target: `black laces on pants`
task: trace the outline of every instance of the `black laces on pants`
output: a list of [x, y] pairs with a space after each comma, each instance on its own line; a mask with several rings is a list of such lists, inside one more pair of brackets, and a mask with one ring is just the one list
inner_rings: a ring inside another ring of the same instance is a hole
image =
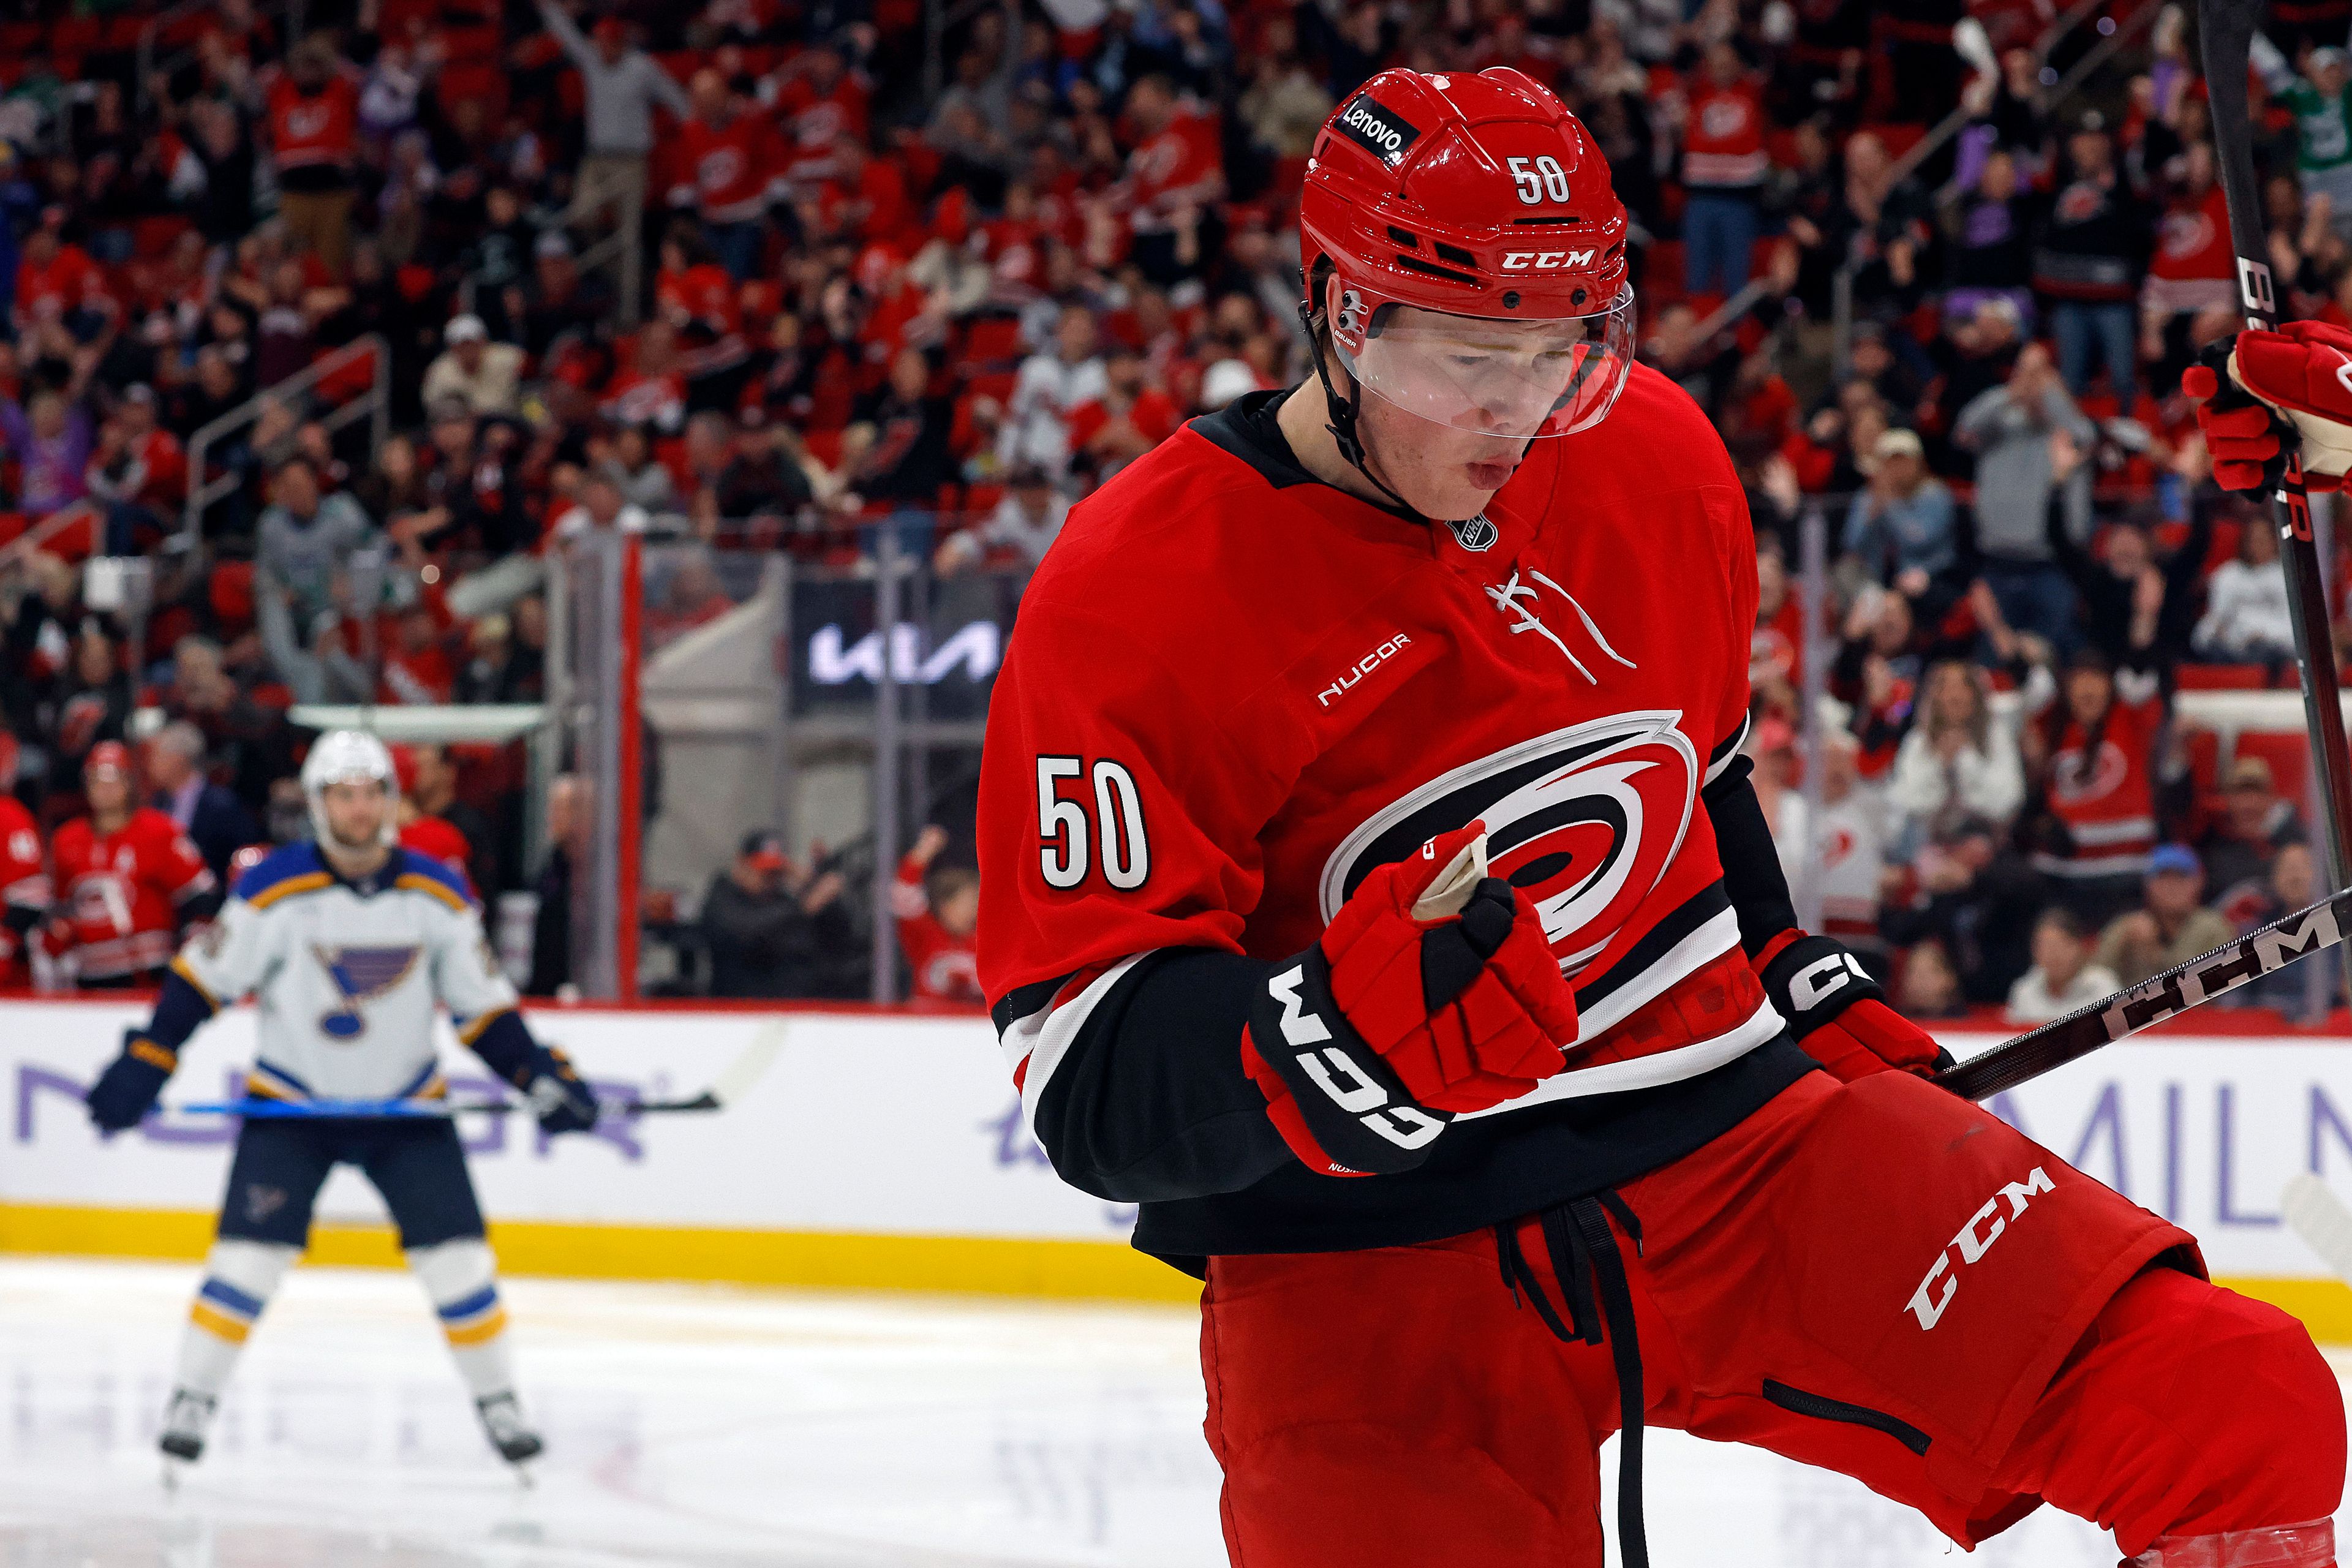
[[1544, 1209], [1537, 1215], [1560, 1289], [1566, 1318], [1557, 1311], [1518, 1243], [1515, 1221], [1501, 1222], [1495, 1228], [1502, 1279], [1517, 1303], [1523, 1289], [1550, 1331], [1563, 1342], [1610, 1345], [1619, 1391], [1622, 1441], [1618, 1497], [1618, 1529], [1622, 1568], [1649, 1568], [1642, 1501], [1643, 1393], [1638, 1341], [1626, 1270], [1610, 1220], [1612, 1215], [1641, 1255], [1643, 1241], [1639, 1219], [1616, 1192], [1605, 1190]]

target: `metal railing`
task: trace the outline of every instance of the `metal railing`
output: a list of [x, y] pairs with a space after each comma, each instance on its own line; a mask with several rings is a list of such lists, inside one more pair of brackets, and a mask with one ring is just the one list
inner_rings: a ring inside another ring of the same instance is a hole
[[[1867, 264], [1857, 245], [1832, 278], [1833, 378], [1842, 379], [1850, 369], [1854, 321], [1853, 290], [1856, 278]], [[1890, 191], [1957, 137], [1976, 116], [1965, 100], [1891, 164], [1885, 179]], [[2160, 5], [2146, 6], [2138, 16], [2101, 41], [2066, 77], [2038, 96], [2044, 107], [2053, 107], [2068, 98], [2088, 73], [2084, 66], [2103, 64], [2127, 37], [2136, 36], [2167, 8]], [[2043, 68], [2059, 44], [2094, 13], [2105, 10], [2113, 0], [2081, 0], [2051, 24], [2037, 38], [2032, 51], [2037, 70]]]
[[206, 470], [212, 447], [227, 436], [257, 422], [265, 407], [300, 397], [327, 378], [372, 353], [372, 384], [368, 394], [349, 400], [324, 416], [321, 421], [331, 435], [364, 417], [371, 419], [371, 450], [381, 447], [389, 433], [391, 363], [388, 342], [379, 334], [369, 334], [323, 355], [304, 370], [258, 392], [240, 405], [200, 427], [188, 440], [187, 454], [190, 486], [178, 542], [190, 549], [200, 540], [204, 512], [215, 502], [233, 493], [243, 479], [237, 472], [208, 477]]

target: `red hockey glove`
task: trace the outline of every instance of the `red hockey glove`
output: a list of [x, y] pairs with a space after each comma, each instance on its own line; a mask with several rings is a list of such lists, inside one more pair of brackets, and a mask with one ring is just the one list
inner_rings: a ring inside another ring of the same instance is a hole
[[2274, 332], [2250, 329], [2210, 345], [2182, 377], [2182, 391], [2199, 401], [2197, 417], [2207, 444], [2215, 481], [2225, 489], [2271, 489], [2283, 483], [2286, 455], [2299, 447], [2307, 490], [2338, 489], [2352, 461], [2352, 332], [2316, 321], [2296, 321]]
[[1505, 880], [1486, 875], [1483, 823], [1432, 840], [1403, 862], [1381, 867], [1365, 879], [1312, 948], [1273, 969], [1254, 1004], [1242, 1042], [1244, 1066], [1267, 1099], [1270, 1116], [1290, 1147], [1311, 1170], [1333, 1175], [1391, 1174], [1415, 1168], [1455, 1114], [1486, 1109], [1521, 1096], [1563, 1066], [1562, 1047], [1577, 1035], [1576, 1005], [1531, 903]]
[[1953, 1060], [1928, 1034], [1887, 1006], [1882, 990], [1848, 949], [1836, 940], [1791, 929], [1771, 939], [1754, 961], [1768, 995], [1801, 1047], [1833, 1076], [1845, 1082], [1893, 1068], [1929, 1077]]

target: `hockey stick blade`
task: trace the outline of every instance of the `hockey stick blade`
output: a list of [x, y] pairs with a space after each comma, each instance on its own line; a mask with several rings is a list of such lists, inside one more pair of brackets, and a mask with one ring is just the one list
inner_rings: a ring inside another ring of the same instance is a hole
[[2257, 928], [2237, 940], [2067, 1015], [1945, 1071], [1934, 1081], [1969, 1100], [1979, 1100], [2016, 1086], [2285, 966], [2295, 959], [2339, 945], [2352, 931], [2352, 889]]
[[2352, 1209], [2315, 1175], [2305, 1172], [2288, 1183], [2282, 1199], [2282, 1215], [2288, 1227], [2303, 1239], [2337, 1278], [2352, 1283]]

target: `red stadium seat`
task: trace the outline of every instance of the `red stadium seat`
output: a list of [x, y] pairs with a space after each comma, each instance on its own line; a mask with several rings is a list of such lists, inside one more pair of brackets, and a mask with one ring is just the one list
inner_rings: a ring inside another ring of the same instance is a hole
[[2177, 669], [2176, 679], [2179, 689], [2186, 690], [2242, 690], [2263, 689], [2269, 684], [2265, 666], [2252, 664], [2181, 664]]
[[134, 254], [138, 258], [152, 260], [165, 257], [182, 235], [193, 229], [192, 221], [183, 216], [172, 214], [141, 217], [135, 220], [132, 226]]
[[2277, 794], [2300, 805], [2305, 801], [2310, 770], [2309, 742], [2302, 733], [2279, 734], [2242, 731], [2238, 736], [2231, 760], [2247, 755], [2258, 756], [2269, 763]]
[[254, 568], [252, 562], [225, 561], [215, 565], [208, 581], [208, 602], [224, 632], [231, 637], [251, 627], [255, 620]]

